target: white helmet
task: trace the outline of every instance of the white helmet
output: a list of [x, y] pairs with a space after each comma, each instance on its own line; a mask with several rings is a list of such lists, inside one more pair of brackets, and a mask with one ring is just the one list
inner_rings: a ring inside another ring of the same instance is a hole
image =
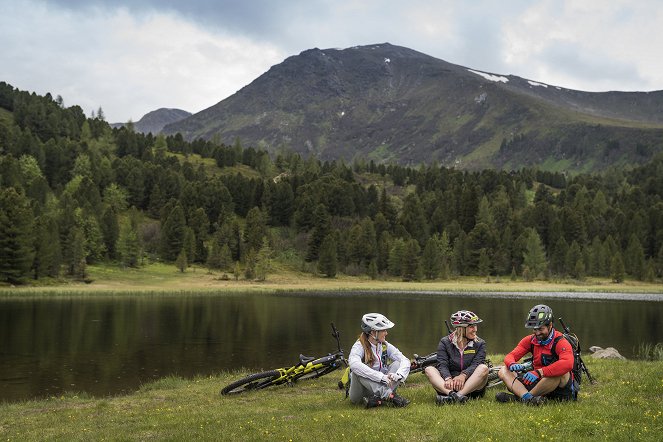
[[364, 315], [363, 314], [361, 328], [363, 332], [368, 333], [374, 330], [383, 330], [387, 329], [392, 328], [395, 324], [383, 315], [379, 313], [368, 313]]

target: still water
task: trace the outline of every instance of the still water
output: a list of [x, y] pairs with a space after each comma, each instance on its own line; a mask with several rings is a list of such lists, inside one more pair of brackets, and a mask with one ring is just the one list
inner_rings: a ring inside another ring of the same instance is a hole
[[484, 319], [478, 334], [487, 341], [489, 353], [507, 353], [527, 331], [523, 326], [527, 311], [536, 303], [546, 303], [578, 334], [584, 351], [591, 345], [616, 347], [626, 357], [632, 357], [640, 343], [663, 343], [663, 297], [654, 297], [650, 300], [581, 299], [561, 298], [557, 295], [534, 294], [517, 297], [462, 294], [353, 293], [277, 294], [150, 295], [99, 297], [0, 299], [0, 401], [10, 401], [58, 395], [65, 391], [84, 392], [97, 396], [115, 395], [136, 390], [141, 384], [169, 375], [185, 376], [210, 375], [226, 370], [245, 368], [252, 370], [269, 369], [294, 363], [299, 354], [322, 355], [334, 350], [335, 343], [330, 334], [330, 322], [334, 321], [341, 332], [342, 344], [347, 352], [359, 333], [359, 322], [363, 312], [382, 312], [397, 324], [387, 338], [407, 355], [434, 352], [444, 329], [443, 320], [458, 309], [471, 309]]

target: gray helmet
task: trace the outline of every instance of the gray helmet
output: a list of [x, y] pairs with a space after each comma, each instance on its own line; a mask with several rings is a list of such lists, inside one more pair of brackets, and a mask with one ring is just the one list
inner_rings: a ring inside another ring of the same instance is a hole
[[369, 333], [373, 330], [383, 330], [392, 328], [395, 324], [383, 315], [379, 313], [369, 313], [362, 316], [361, 328], [364, 333]]
[[535, 306], [529, 311], [527, 319], [525, 325], [526, 328], [537, 328], [543, 325], [548, 325], [552, 323], [553, 319], [553, 312], [551, 308], [546, 305], [539, 304]]

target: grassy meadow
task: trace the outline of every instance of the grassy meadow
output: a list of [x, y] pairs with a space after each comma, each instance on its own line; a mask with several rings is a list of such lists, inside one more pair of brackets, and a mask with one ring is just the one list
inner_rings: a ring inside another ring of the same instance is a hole
[[195, 379], [167, 378], [145, 385], [137, 392], [125, 396], [93, 398], [71, 393], [60, 397], [10, 404], [0, 404], [0, 440], [15, 441], [60, 440], [247, 440], [308, 441], [312, 440], [411, 441], [443, 440], [490, 441], [574, 440], [659, 441], [663, 432], [663, 362], [596, 360], [588, 356], [587, 364], [599, 383], [592, 385], [584, 381], [579, 401], [574, 403], [550, 403], [538, 408], [528, 407], [519, 403], [503, 404], [495, 402], [494, 395], [500, 388], [489, 389], [484, 399], [472, 401], [465, 405], [435, 406], [433, 393], [423, 373], [413, 374], [399, 393], [413, 401], [405, 410], [386, 407], [368, 410], [352, 405], [336, 387], [340, 371], [317, 380], [303, 381], [293, 386], [280, 386], [228, 397], [219, 395], [220, 388], [246, 373], [239, 372]]
[[659, 293], [663, 295], [663, 284], [631, 280], [617, 284], [608, 279], [590, 278], [580, 281], [570, 279], [525, 281], [519, 278], [515, 280], [508, 278], [461, 277], [445, 280], [404, 282], [398, 278], [379, 279], [373, 280], [366, 276], [355, 276], [340, 275], [335, 278], [324, 278], [276, 263], [265, 281], [246, 280], [242, 274], [236, 281], [232, 273], [209, 272], [205, 267], [191, 266], [184, 272], [179, 272], [173, 264], [153, 263], [137, 268], [123, 268], [117, 265], [89, 265], [87, 283], [68, 280], [54, 280], [40, 279], [36, 285], [29, 281], [27, 285], [16, 287], [0, 285], [0, 296], [39, 294], [72, 294], [162, 292], [234, 292], [289, 290], [338, 291], [347, 290], [381, 290], [467, 292], [570, 292]]

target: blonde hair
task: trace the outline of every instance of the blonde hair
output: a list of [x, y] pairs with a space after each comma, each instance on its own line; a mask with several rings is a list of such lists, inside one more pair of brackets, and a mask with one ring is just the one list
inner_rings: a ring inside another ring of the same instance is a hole
[[372, 366], [374, 361], [374, 357], [371, 345], [368, 338], [368, 334], [362, 332], [359, 336], [359, 340], [364, 350], [364, 363], [369, 366]]
[[[454, 333], [454, 338], [457, 344], [458, 343], [466, 343], [468, 340], [466, 334], [466, 327], [460, 327], [460, 326], [455, 328]], [[461, 342], [464, 341], [466, 342]]]

